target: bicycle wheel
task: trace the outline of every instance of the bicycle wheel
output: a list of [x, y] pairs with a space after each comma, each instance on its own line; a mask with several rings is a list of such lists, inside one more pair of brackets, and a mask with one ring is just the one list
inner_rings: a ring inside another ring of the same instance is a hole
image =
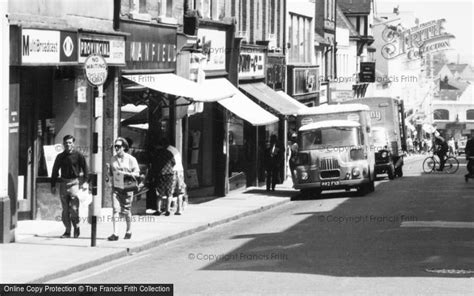
[[430, 173], [434, 171], [435, 170], [436, 162], [434, 158], [432, 157], [427, 157], [423, 162], [423, 171], [426, 173]]
[[445, 164], [444, 171], [447, 173], [452, 174], [456, 173], [459, 167], [459, 162], [456, 158], [452, 157], [448, 157]]

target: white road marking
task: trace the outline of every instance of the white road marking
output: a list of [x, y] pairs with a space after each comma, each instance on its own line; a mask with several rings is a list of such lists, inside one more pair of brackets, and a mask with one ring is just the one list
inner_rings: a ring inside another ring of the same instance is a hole
[[401, 227], [426, 227], [445, 228], [465, 228], [474, 229], [474, 222], [460, 222], [440, 221], [405, 221], [401, 223]]
[[[100, 269], [100, 270], [93, 273], [90, 273], [81, 277], [66, 282], [66, 284], [70, 284], [79, 282], [83, 280], [84, 279], [92, 277], [96, 275], [102, 274], [109, 270], [113, 269], [122, 265], [124, 265], [143, 258], [152, 256], [150, 255], [152, 254], [144, 254], [137, 256], [133, 256], [133, 257], [128, 259], [128, 258], [120, 262], [110, 265], [106, 268]], [[81, 273], [86, 271], [80, 271], [77, 273]]]

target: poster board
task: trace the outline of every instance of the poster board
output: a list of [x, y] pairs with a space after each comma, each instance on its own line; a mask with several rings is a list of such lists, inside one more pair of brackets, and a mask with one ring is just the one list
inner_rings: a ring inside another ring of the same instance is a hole
[[64, 147], [60, 144], [55, 144], [57, 145], [47, 145], [43, 146], [44, 153], [48, 176], [51, 177], [55, 159], [56, 159], [56, 156], [62, 152], [63, 152]]

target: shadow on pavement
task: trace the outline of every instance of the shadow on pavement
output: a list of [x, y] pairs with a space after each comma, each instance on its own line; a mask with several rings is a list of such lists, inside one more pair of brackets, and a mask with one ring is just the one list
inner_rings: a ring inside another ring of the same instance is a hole
[[[407, 176], [378, 184], [375, 192], [360, 198], [350, 198], [329, 212], [293, 212], [288, 215], [309, 216], [283, 232], [239, 235], [233, 239], [252, 238], [249, 242], [227, 254], [217, 261], [203, 268], [205, 270], [259, 271], [314, 274], [347, 277], [472, 277], [474, 273], [474, 228], [401, 227], [401, 222], [412, 221], [473, 221], [474, 200], [466, 197], [473, 194], [474, 182], [466, 185], [461, 174], [456, 175], [444, 176], [441, 182], [437, 176]], [[351, 197], [353, 192], [323, 193], [321, 199]], [[447, 274], [454, 270], [463, 270], [467, 273], [455, 274]], [[434, 274], [433, 270], [448, 271]]]

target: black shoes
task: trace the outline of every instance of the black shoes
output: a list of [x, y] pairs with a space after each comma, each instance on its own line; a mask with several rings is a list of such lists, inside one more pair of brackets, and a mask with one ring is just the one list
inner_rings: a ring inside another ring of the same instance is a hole
[[166, 211], [165, 214], [165, 216], [170, 216], [171, 213], [168, 211]]
[[80, 229], [81, 228], [77, 227], [75, 228], [74, 229], [74, 238], [78, 238], [80, 235]]
[[157, 212], [153, 213], [154, 216], [159, 216], [164, 212], [159, 211], [155, 211]]
[[124, 237], [124, 239], [131, 239], [132, 233], [126, 233]]
[[60, 238], [70, 238], [71, 237], [71, 233], [66, 231], [63, 235], [60, 236]]
[[119, 238], [117, 235], [113, 234], [106, 239], [109, 241], [117, 241]]

